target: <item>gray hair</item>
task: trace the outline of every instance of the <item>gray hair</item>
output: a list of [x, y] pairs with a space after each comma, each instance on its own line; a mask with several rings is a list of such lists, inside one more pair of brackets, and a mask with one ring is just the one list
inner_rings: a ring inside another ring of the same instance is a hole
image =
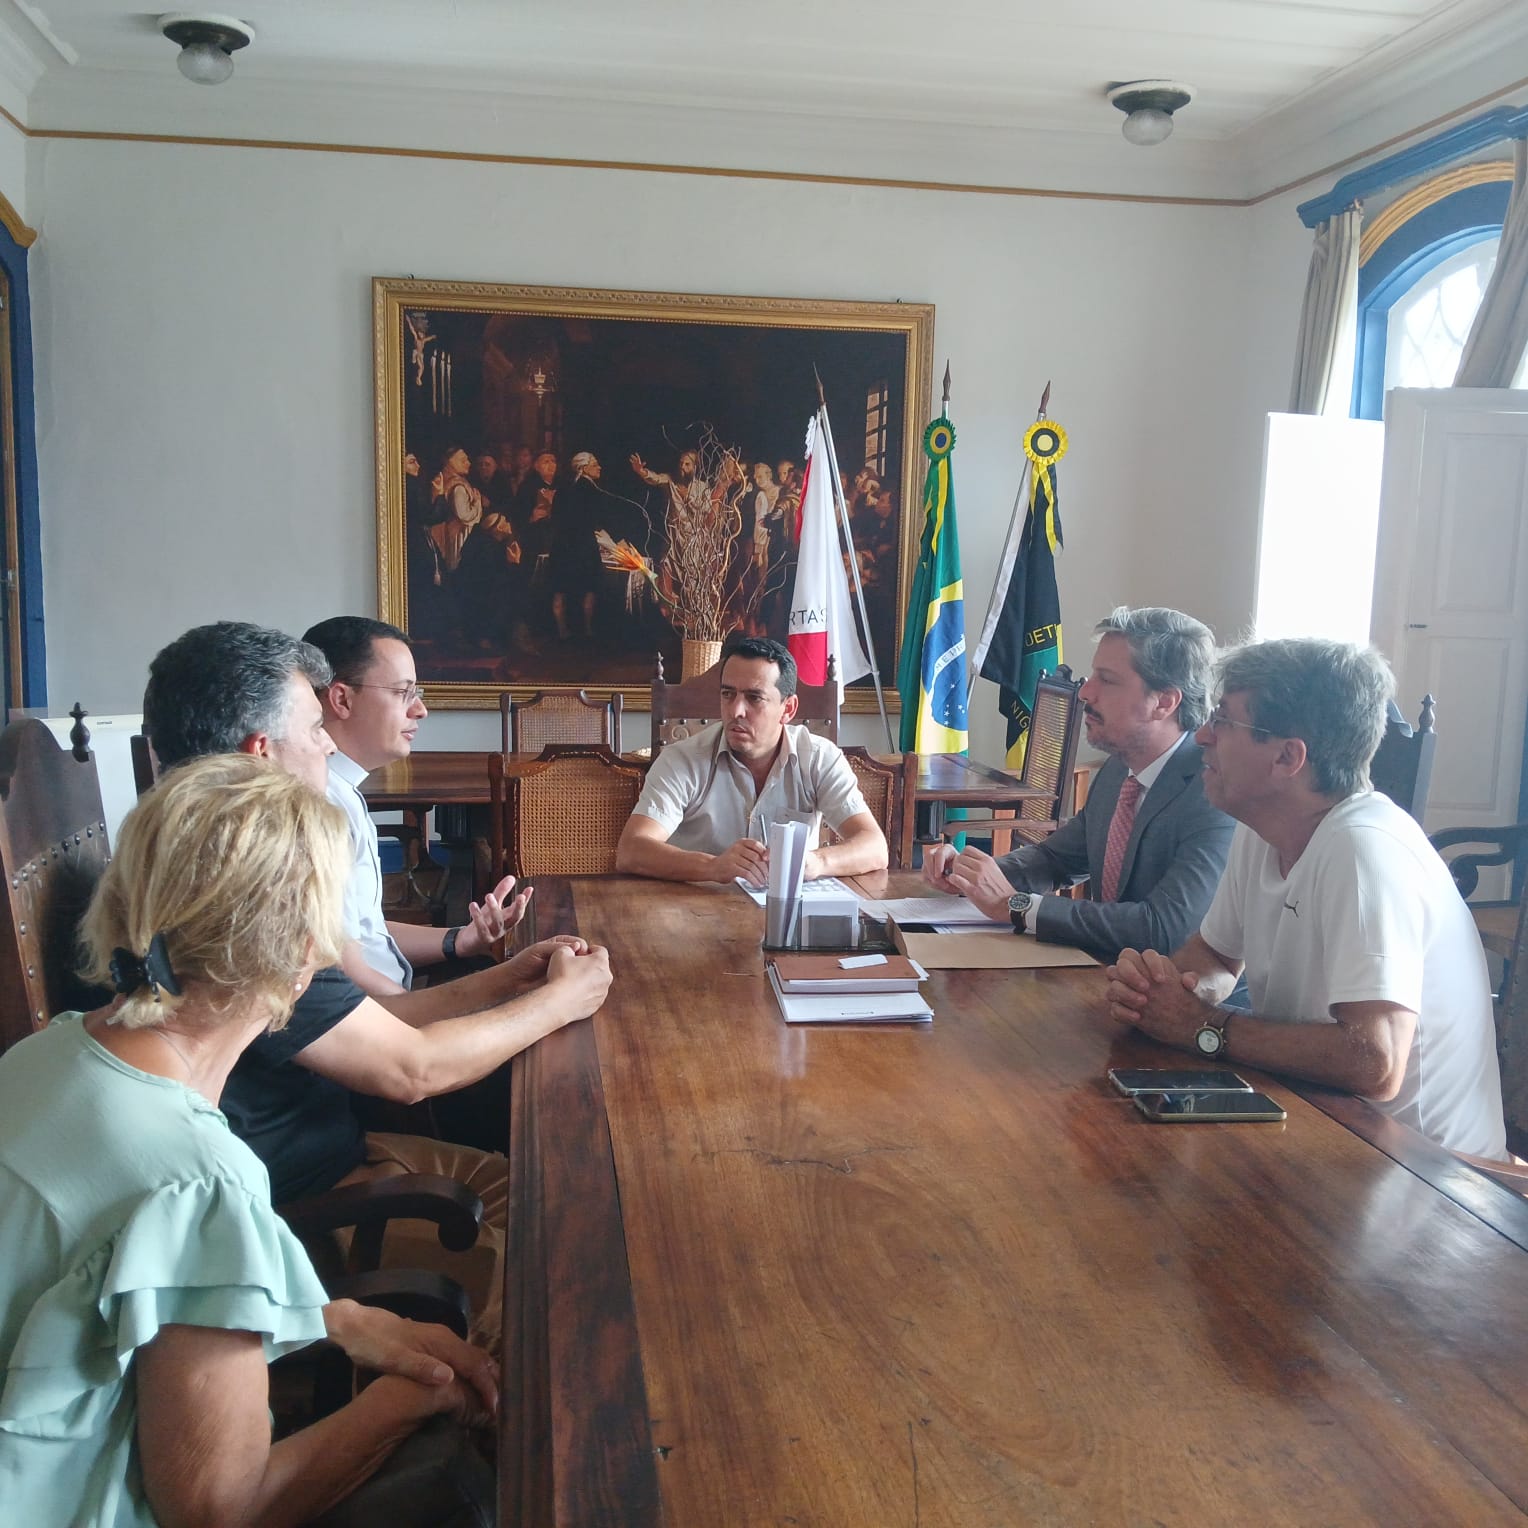
[[1375, 648], [1324, 639], [1302, 638], [1256, 642], [1227, 653], [1219, 667], [1221, 693], [1245, 693], [1250, 721], [1259, 729], [1279, 738], [1297, 738], [1305, 744], [1314, 781], [1321, 794], [1341, 800], [1369, 787], [1369, 766], [1383, 736], [1396, 682], [1387, 662]]
[[278, 741], [285, 740], [290, 710], [290, 679], [295, 672], [317, 688], [332, 682], [330, 663], [318, 649], [281, 632], [242, 622], [221, 622], [192, 629], [161, 650], [153, 659], [143, 704], [144, 728], [163, 769], [206, 755], [236, 752], [248, 738], [263, 733]]
[[1171, 608], [1118, 606], [1094, 628], [1097, 636], [1120, 635], [1129, 645], [1133, 667], [1148, 690], [1178, 689], [1182, 697], [1177, 716], [1178, 725], [1184, 732], [1196, 732], [1209, 717], [1216, 648], [1213, 633], [1201, 621]]

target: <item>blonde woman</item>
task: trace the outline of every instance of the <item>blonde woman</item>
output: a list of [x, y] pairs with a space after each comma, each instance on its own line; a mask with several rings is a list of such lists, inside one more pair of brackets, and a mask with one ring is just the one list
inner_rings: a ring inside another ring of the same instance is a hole
[[[343, 815], [302, 782], [250, 756], [214, 756], [176, 769], [131, 813], [82, 927], [90, 976], [115, 985], [120, 999], [92, 1015], [67, 1014], [0, 1057], [0, 1411], [0, 1515], [14, 1524], [303, 1524], [319, 1521], [375, 1473], [393, 1450], [436, 1416], [475, 1420], [493, 1408], [497, 1382], [491, 1362], [448, 1333], [341, 1302], [329, 1304], [304, 1252], [270, 1207], [267, 1171], [230, 1131], [216, 1104], [233, 1061], [256, 1035], [282, 1024], [314, 969], [337, 960], [342, 937], [341, 892], [350, 854]], [[327, 1337], [382, 1375], [341, 1411], [278, 1443], [270, 1442], [265, 1365], [278, 1355]]]

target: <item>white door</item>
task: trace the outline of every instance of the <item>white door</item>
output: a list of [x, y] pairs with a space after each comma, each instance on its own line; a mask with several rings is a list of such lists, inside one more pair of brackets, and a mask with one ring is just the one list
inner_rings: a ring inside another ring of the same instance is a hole
[[1396, 669], [1401, 710], [1413, 723], [1425, 691], [1436, 697], [1438, 742], [1427, 812], [1426, 829], [1510, 824], [1518, 819], [1525, 723], [1528, 719], [1528, 392], [1466, 389], [1396, 389], [1386, 396], [1385, 446], [1371, 635]]

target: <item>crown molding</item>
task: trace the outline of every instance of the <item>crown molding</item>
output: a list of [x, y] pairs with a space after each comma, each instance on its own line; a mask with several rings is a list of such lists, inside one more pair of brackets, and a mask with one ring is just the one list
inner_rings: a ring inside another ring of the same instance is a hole
[[1432, 19], [1346, 69], [1331, 74], [1309, 90], [1246, 128], [1234, 142], [1248, 194], [1257, 198], [1325, 176], [1516, 92], [1528, 91], [1528, 5], [1512, 0], [1465, 26], [1448, 26], [1448, 13]]
[[164, 137], [202, 141], [283, 143], [302, 147], [640, 167], [699, 166], [723, 173], [947, 186], [965, 189], [1141, 199], [1240, 200], [1240, 185], [1225, 164], [1224, 144], [1184, 135], [1148, 151], [1126, 144], [1112, 119], [1101, 117], [1095, 131], [1071, 132], [980, 116], [970, 120], [910, 119], [757, 107], [745, 103], [705, 106], [663, 99], [622, 99], [572, 94], [416, 89], [402, 113], [398, 87], [373, 83], [303, 81], [240, 76], [212, 91], [186, 87], [173, 72], [81, 70], [49, 74], [33, 92], [27, 126], [34, 136]]

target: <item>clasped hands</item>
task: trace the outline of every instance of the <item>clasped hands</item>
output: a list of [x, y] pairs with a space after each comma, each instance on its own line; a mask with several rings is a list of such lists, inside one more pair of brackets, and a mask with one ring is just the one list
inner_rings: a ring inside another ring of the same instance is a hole
[[1138, 951], [1128, 948], [1121, 951], [1115, 963], [1106, 968], [1110, 1017], [1167, 1044], [1193, 1049], [1195, 1035], [1215, 1010], [1197, 995], [1200, 978], [1197, 972], [1179, 970], [1171, 959], [1154, 950]]
[[351, 1300], [337, 1300], [323, 1308], [327, 1335], [358, 1367], [384, 1375], [392, 1375], [440, 1391], [441, 1409], [468, 1423], [483, 1424], [497, 1414], [500, 1372], [492, 1358], [442, 1326], [411, 1321], [382, 1309], [363, 1306]]

